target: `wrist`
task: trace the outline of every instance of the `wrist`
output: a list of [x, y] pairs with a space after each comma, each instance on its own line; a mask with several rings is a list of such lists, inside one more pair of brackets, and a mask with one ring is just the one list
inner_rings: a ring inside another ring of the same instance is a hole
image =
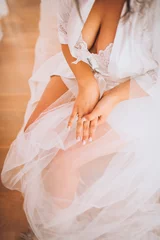
[[130, 79], [128, 79], [128, 80], [120, 84], [115, 87], [104, 93], [104, 95], [107, 94], [107, 95], [109, 94], [111, 98], [112, 98], [115, 103], [121, 103], [119, 102], [124, 101], [128, 99], [129, 99], [130, 82]]
[[93, 86], [97, 85], [98, 86], [97, 80], [93, 77], [89, 77], [91, 78], [87, 78], [79, 79], [78, 81], [78, 85], [79, 89], [85, 89], [90, 87]]
[[104, 93], [102, 97], [107, 97], [107, 99], [109, 99], [113, 106], [114, 105], [115, 105], [121, 102], [122, 101], [119, 95], [120, 94], [118, 94], [114, 91], [112, 90], [114, 89], [111, 89], [105, 92]]

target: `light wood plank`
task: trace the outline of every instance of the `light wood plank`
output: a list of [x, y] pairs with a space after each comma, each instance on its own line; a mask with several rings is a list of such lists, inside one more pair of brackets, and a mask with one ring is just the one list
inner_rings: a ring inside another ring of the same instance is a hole
[[[2, 169], [9, 146], [16, 136], [23, 122], [24, 114], [30, 93], [28, 85], [28, 80], [32, 73], [34, 58], [34, 48], [39, 32], [38, 25], [40, 0], [8, 0], [10, 14], [2, 20], [2, 26], [4, 34], [2, 41], [0, 41], [0, 172]], [[20, 232], [26, 232], [28, 229], [28, 224], [23, 209], [23, 196], [18, 192], [9, 190], [2, 185], [0, 180], [0, 240], [18, 240]]]

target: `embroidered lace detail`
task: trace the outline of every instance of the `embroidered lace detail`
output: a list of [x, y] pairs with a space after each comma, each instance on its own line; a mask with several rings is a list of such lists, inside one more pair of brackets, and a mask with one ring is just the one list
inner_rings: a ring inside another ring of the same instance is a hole
[[82, 34], [81, 34], [75, 46], [77, 56], [77, 60], [74, 62], [72, 63], [77, 63], [80, 61], [84, 61], [86, 62], [90, 65], [94, 72], [98, 72], [102, 74], [107, 76], [108, 74], [108, 68], [110, 56], [112, 49], [113, 43], [111, 43], [103, 50], [99, 50], [98, 53], [90, 53], [88, 49], [87, 43], [83, 40]]
[[66, 26], [67, 24], [63, 22], [58, 22], [58, 30], [62, 33], [66, 35], [67, 35]]
[[152, 83], [155, 84], [157, 83], [157, 79], [158, 79], [159, 72], [155, 71], [156, 70], [152, 70], [148, 71], [149, 76], [152, 78]]
[[88, 48], [87, 44], [83, 39], [82, 34], [80, 34], [80, 36], [75, 46], [76, 50], [77, 49], [87, 50], [88, 52]]
[[[71, 12], [73, 3], [73, 1], [71, 0], [63, 1], [65, 0], [58, 0], [60, 1], [55, 1], [57, 5], [57, 27], [59, 39], [60, 43], [65, 44], [69, 43], [68, 42], [67, 32], [67, 28]], [[55, 3], [54, 4], [55, 6]]]

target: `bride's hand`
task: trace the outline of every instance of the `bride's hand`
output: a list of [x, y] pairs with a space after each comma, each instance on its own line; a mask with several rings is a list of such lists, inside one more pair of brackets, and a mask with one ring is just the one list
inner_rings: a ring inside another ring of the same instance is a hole
[[89, 128], [88, 129], [88, 134], [90, 139], [92, 140], [94, 136], [95, 131], [97, 126], [104, 123], [106, 120], [108, 116], [113, 109], [120, 101], [118, 97], [112, 94], [112, 91], [108, 91], [104, 93], [102, 97], [93, 110], [90, 114], [84, 116], [84, 119], [90, 122], [96, 121], [96, 126], [95, 124], [94, 129], [91, 124]]
[[[78, 117], [76, 131], [76, 138], [78, 141], [82, 140], [84, 144], [85, 144], [88, 139], [88, 134], [90, 126], [90, 121], [87, 121], [83, 122], [83, 116], [92, 112], [92, 111], [96, 105], [99, 99], [100, 95], [99, 87], [97, 82], [96, 80], [91, 82], [85, 86], [79, 86], [79, 92], [74, 105], [73, 110], [68, 123], [68, 126], [70, 129], [76, 116]], [[93, 125], [95, 121], [96, 123], [96, 120], [94, 120]]]

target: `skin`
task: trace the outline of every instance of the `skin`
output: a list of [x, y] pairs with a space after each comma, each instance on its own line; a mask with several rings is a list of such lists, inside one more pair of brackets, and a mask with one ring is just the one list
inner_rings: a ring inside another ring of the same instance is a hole
[[[74, 120], [78, 114], [78, 117], [76, 131], [76, 137], [77, 141], [82, 141], [83, 144], [86, 144], [88, 140], [92, 142], [95, 132], [98, 125], [103, 123], [116, 104], [128, 98], [130, 81], [129, 79], [124, 83], [104, 93], [101, 99], [99, 99], [100, 94], [97, 82], [89, 65], [83, 62], [82, 61], [76, 64], [71, 63], [76, 60], [71, 54], [67, 44], [62, 44], [61, 47], [64, 55], [69, 66], [77, 79], [79, 90], [78, 95], [75, 101], [72, 113], [68, 123], [68, 128], [71, 128]], [[125, 0], [96, 0], [84, 25], [82, 32], [83, 38], [87, 44], [90, 52], [96, 53], [100, 50], [105, 48], [108, 44], [114, 41], [114, 39], [121, 11]], [[28, 127], [31, 124], [37, 119], [40, 113], [67, 91], [67, 88], [59, 76], [52, 76], [42, 96], [24, 129], [25, 132]]]
[[[74, 106], [73, 111], [68, 124], [69, 128], [71, 127], [76, 116], [78, 115], [77, 127], [76, 132], [76, 137], [78, 141], [82, 140], [84, 145], [88, 140], [92, 141], [97, 126], [105, 121], [109, 113], [115, 105], [122, 99], [121, 94], [122, 90], [124, 97], [127, 97], [127, 93], [129, 90], [129, 78], [125, 86], [124, 84], [114, 90], [105, 92], [101, 100], [99, 102], [99, 90], [95, 84], [95, 80], [93, 75], [89, 77], [84, 74], [78, 78], [79, 89], [79, 93]], [[90, 52], [96, 53], [100, 50], [104, 50], [110, 43], [114, 41], [115, 35], [123, 5], [125, 1], [123, 0], [97, 0], [94, 4], [86, 21], [82, 30], [82, 34], [83, 38], [87, 44], [88, 48]], [[77, 68], [78, 72], [84, 73], [84, 71], [81, 71], [81, 66], [77, 64]], [[90, 118], [92, 111], [97, 113], [94, 118]], [[108, 109], [108, 98], [110, 98], [110, 111]], [[66, 50], [64, 46], [62, 49], [65, 56], [66, 56]], [[124, 89], [126, 90], [126, 94], [124, 93]], [[91, 98], [92, 95], [95, 98]], [[99, 111], [96, 110], [98, 107]], [[106, 8], [108, 10], [106, 13]], [[74, 72], [74, 69], [71, 70]], [[105, 103], [105, 107], [103, 106]]]

